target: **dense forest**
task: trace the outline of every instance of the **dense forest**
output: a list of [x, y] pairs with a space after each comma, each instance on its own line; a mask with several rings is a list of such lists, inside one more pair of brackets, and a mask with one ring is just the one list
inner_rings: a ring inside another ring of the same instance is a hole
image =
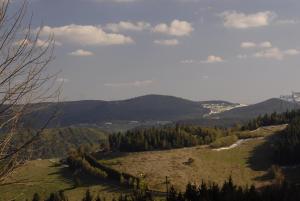
[[241, 127], [241, 130], [254, 130], [260, 127], [264, 126], [277, 125], [284, 124], [288, 124], [292, 122], [295, 118], [300, 117], [300, 110], [293, 110], [291, 111], [287, 111], [283, 113], [277, 113], [275, 112], [271, 114], [260, 115], [256, 118], [252, 120], [251, 120], [246, 124]]
[[171, 126], [147, 128], [143, 128], [131, 130], [124, 133], [116, 133], [109, 136], [109, 143], [111, 150], [117, 151], [128, 152], [145, 151], [177, 148], [188, 147], [199, 145], [209, 144], [213, 142], [218, 138], [230, 135], [230, 131], [216, 128], [203, 128], [199, 126], [175, 125], [177, 126]]
[[300, 164], [300, 118], [297, 118], [290, 123], [285, 130], [281, 131], [277, 136], [275, 140], [274, 147], [275, 151], [274, 156], [276, 162], [283, 165], [296, 165]]

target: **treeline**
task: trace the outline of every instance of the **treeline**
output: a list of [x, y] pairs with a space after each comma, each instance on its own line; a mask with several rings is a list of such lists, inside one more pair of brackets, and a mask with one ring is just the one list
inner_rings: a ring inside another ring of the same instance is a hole
[[212, 183], [208, 184], [204, 182], [199, 186], [192, 184], [188, 184], [184, 193], [178, 192], [172, 187], [169, 192], [166, 200], [169, 201], [294, 201], [300, 199], [300, 190], [297, 186], [284, 183], [278, 186], [271, 186], [261, 189], [257, 190], [254, 186], [248, 187], [235, 186], [231, 178], [229, 180], [224, 182], [222, 186]]
[[[131, 193], [127, 195], [123, 195], [121, 194], [118, 198], [118, 199], [113, 198], [113, 199], [108, 201], [154, 201], [154, 200], [152, 192], [147, 189], [142, 189], [144, 190], [135, 190]], [[69, 201], [68, 197], [65, 195], [63, 191], [60, 191], [56, 193], [51, 193], [49, 197], [45, 199], [44, 199], [39, 195], [41, 194], [35, 193], [33, 196], [32, 201]], [[95, 196], [89, 191], [91, 190], [87, 190], [84, 196], [81, 198], [78, 197], [78, 201], [106, 201], [106, 197], [101, 197], [99, 194]], [[30, 200], [25, 200], [28, 201]]]
[[[230, 177], [229, 180], [225, 181], [223, 185], [218, 185], [214, 183], [208, 183], [202, 182], [199, 186], [191, 183], [187, 185], [184, 192], [180, 192], [171, 187], [166, 194], [165, 198], [161, 198], [161, 200], [166, 201], [295, 201], [300, 200], [300, 191], [299, 186], [289, 184], [285, 183], [278, 185], [269, 186], [258, 190], [254, 186], [248, 187], [244, 187], [238, 186], [234, 184]], [[120, 195], [118, 199], [113, 198], [112, 201], [153, 201], [155, 200], [152, 192], [146, 189], [142, 190], [136, 190], [129, 194], [125, 195]], [[68, 201], [68, 198], [61, 192], [58, 193], [52, 193], [48, 199], [41, 199], [39, 194], [35, 194], [32, 201]], [[93, 195], [88, 189], [83, 197], [84, 198], [78, 198], [78, 201], [104, 201], [107, 200], [99, 195]]]
[[252, 120], [251, 120], [246, 124], [241, 127], [241, 130], [254, 130], [260, 127], [267, 126], [284, 124], [288, 124], [292, 122], [295, 118], [300, 117], [300, 110], [294, 110], [290, 111], [287, 111], [283, 113], [277, 113], [275, 112], [271, 114], [260, 115], [256, 118]]
[[[98, 150], [103, 147], [107, 144], [107, 134], [96, 128], [85, 128], [69, 127], [64, 128], [57, 128], [45, 129], [42, 133], [34, 142], [30, 144], [31, 148], [31, 159], [46, 159], [66, 157], [70, 148], [77, 148], [83, 145], [88, 147], [92, 150]], [[13, 142], [13, 147], [19, 147], [36, 135], [37, 130], [31, 129], [24, 129], [14, 135]], [[0, 142], [3, 137], [7, 136], [7, 134], [0, 131]]]
[[298, 118], [294, 120], [287, 126], [287, 128], [280, 132], [278, 134], [273, 147], [275, 148], [274, 157], [276, 162], [283, 165], [296, 165], [300, 164], [300, 118]]
[[73, 149], [74, 150], [70, 151], [69, 155], [65, 161], [74, 172], [82, 172], [89, 175], [93, 176], [93, 177], [101, 180], [106, 179], [112, 180], [118, 182], [122, 185], [132, 188], [136, 189], [145, 188], [145, 183], [141, 181], [141, 179], [127, 173], [123, 173], [104, 165], [97, 161], [94, 157], [80, 149], [77, 150]]
[[171, 126], [147, 128], [143, 128], [131, 130], [124, 133], [116, 133], [109, 136], [109, 143], [110, 149], [114, 151], [129, 152], [147, 151], [156, 150], [160, 150], [177, 148], [190, 147], [194, 146], [199, 145], [209, 144], [213, 142], [218, 138], [230, 135], [230, 131], [217, 128], [203, 128], [199, 126], [179, 125]]

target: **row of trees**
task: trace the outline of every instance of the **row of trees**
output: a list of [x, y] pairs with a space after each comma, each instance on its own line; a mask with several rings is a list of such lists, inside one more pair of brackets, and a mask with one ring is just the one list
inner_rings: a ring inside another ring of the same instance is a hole
[[204, 182], [199, 186], [192, 184], [188, 184], [184, 193], [178, 192], [172, 187], [169, 192], [167, 197], [167, 201], [292, 201], [300, 199], [300, 194], [299, 187], [285, 183], [279, 186], [270, 186], [259, 190], [254, 187], [256, 186], [247, 187], [235, 186], [231, 178], [229, 180], [224, 182], [222, 186], [212, 183], [213, 184], [208, 184]]
[[209, 144], [219, 138], [230, 134], [224, 130], [219, 129], [215, 128], [202, 128], [198, 126], [177, 125], [175, 126], [160, 127], [158, 128], [155, 127], [151, 128], [143, 128], [131, 130], [124, 133], [119, 133], [113, 134], [109, 136], [109, 143], [111, 150], [117, 151], [130, 152], [156, 150], [177, 148], [190, 147], [198, 145]]
[[80, 149], [76, 150], [74, 150], [70, 151], [69, 155], [66, 160], [66, 162], [73, 171], [76, 172], [80, 173], [80, 172], [93, 176], [93, 177], [101, 180], [105, 179], [109, 179], [118, 182], [122, 185], [132, 188], [136, 189], [145, 188], [146, 185], [141, 180], [141, 179], [127, 173], [123, 173], [104, 165], [97, 161], [94, 157]]
[[258, 128], [263, 126], [278, 125], [283, 124], [287, 124], [293, 121], [295, 118], [300, 117], [300, 110], [294, 110], [290, 111], [287, 111], [283, 113], [279, 113], [281, 114], [275, 112], [271, 114], [260, 115], [256, 118], [252, 120], [251, 120], [246, 124], [241, 127], [242, 130], [254, 130]]
[[[146, 189], [144, 190], [136, 190], [131, 193], [128, 195], [120, 195], [118, 199], [113, 198], [112, 201], [154, 201], [152, 193], [148, 190]], [[68, 197], [65, 195], [63, 191], [60, 191], [56, 193], [51, 193], [49, 197], [45, 199], [42, 199], [40, 195], [37, 193], [35, 193], [32, 199], [32, 201], [69, 201]], [[104, 197], [100, 197], [99, 193], [97, 196], [96, 196], [91, 193], [88, 189], [83, 197], [84, 198], [78, 198], [78, 201], [106, 201], [106, 198]]]

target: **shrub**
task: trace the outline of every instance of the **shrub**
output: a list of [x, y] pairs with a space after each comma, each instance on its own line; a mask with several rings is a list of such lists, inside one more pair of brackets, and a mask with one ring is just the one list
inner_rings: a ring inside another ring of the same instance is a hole
[[226, 147], [231, 145], [238, 141], [238, 137], [235, 135], [232, 135], [224, 137], [218, 139], [214, 142], [209, 145], [213, 148], [217, 148]]

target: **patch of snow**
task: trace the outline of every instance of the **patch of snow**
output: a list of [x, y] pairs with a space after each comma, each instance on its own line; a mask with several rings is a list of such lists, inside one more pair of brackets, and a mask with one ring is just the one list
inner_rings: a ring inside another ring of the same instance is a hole
[[229, 150], [235, 148], [240, 145], [246, 142], [253, 140], [263, 139], [263, 137], [258, 137], [256, 138], [242, 139], [237, 141], [237, 142], [227, 147], [218, 148], [216, 149], [211, 149], [214, 151], [218, 151]]

